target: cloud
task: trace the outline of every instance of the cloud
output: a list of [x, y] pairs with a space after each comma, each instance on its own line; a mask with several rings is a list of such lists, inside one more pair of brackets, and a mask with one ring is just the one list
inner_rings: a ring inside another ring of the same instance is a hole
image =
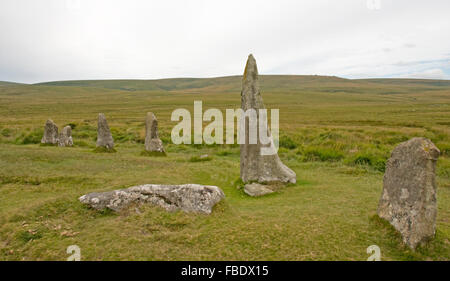
[[450, 75], [446, 74], [442, 69], [437, 68], [435, 69], [428, 69], [421, 72], [411, 73], [403, 75], [400, 77], [409, 78], [413, 78], [432, 79], [450, 79]]
[[404, 44], [404, 47], [409, 48], [415, 48], [416, 46], [416, 44], [408, 43]]
[[350, 78], [379, 77], [399, 77], [408, 73], [422, 73], [428, 70], [441, 69], [445, 72], [447, 68], [441, 65], [449, 60], [450, 38], [442, 34], [450, 34], [450, 23], [448, 16], [450, 0], [435, 0], [432, 4], [418, 0], [381, 1], [380, 9], [368, 9], [365, 0], [343, 0], [339, 1], [255, 0], [158, 0], [148, 1], [130, 0], [126, 1], [110, 0], [1, 0], [0, 8], [0, 79], [21, 82], [34, 82], [79, 79], [152, 79], [174, 77], [209, 77], [242, 74], [247, 54], [254, 53], [261, 74], [309, 74], [332, 75]]

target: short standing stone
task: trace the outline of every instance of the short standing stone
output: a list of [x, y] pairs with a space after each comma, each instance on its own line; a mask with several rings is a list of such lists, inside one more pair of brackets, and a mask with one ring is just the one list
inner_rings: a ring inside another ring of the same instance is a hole
[[[245, 143], [240, 145], [240, 174], [241, 178], [244, 183], [252, 182], [265, 183], [275, 182], [288, 183], [296, 183], [296, 173], [282, 163], [277, 153], [275, 152], [269, 155], [263, 155], [262, 148], [271, 148], [270, 144], [266, 145], [262, 144], [258, 137], [256, 145], [249, 142], [249, 130], [250, 125], [248, 119], [240, 126], [245, 125]], [[264, 104], [260, 93], [258, 73], [256, 62], [253, 55], [249, 55], [245, 69], [242, 82], [241, 103], [241, 107], [244, 112], [254, 109], [259, 118], [259, 109], [265, 109]], [[270, 139], [272, 138], [267, 127], [266, 128]]]
[[384, 178], [382, 195], [379, 202], [378, 215], [382, 218], [388, 221], [401, 233], [403, 240], [410, 248], [414, 249], [420, 244], [434, 237], [437, 211], [437, 200], [436, 193], [437, 189], [435, 179], [435, 168], [440, 152], [436, 146], [429, 140], [425, 138], [414, 138], [400, 144], [393, 150], [390, 158], [387, 163]]
[[112, 136], [107, 122], [104, 114], [103, 113], [99, 113], [98, 118], [98, 127], [97, 144], [96, 142], [97, 147], [103, 147], [107, 149], [113, 149], [114, 147], [114, 141]]
[[115, 211], [119, 211], [133, 204], [144, 203], [148, 203], [162, 207], [168, 211], [182, 210], [186, 212], [193, 212], [211, 214], [213, 206], [223, 199], [225, 195], [219, 187], [195, 184], [171, 185], [145, 184], [147, 185], [134, 186], [129, 188], [100, 193], [91, 193], [84, 195], [79, 198], [80, 202], [86, 204], [95, 209], [100, 210], [107, 208]]
[[58, 144], [60, 146], [64, 147], [73, 145], [73, 140], [71, 134], [71, 127], [69, 126], [65, 126], [67, 127], [64, 127], [59, 137]]
[[162, 141], [159, 139], [158, 132], [158, 122], [155, 115], [151, 112], [148, 112], [146, 118], [146, 130], [145, 147], [146, 151], [157, 152], [165, 153]]
[[57, 144], [58, 142], [58, 128], [54, 122], [50, 119], [46, 121], [44, 129], [44, 134], [41, 140], [41, 143], [46, 144]]

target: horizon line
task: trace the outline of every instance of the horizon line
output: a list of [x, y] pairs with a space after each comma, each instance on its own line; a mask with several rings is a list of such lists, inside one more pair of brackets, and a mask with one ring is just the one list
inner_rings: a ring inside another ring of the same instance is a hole
[[[124, 80], [133, 81], [156, 81], [160, 80], [183, 79], [215, 79], [220, 78], [239, 77], [244, 75], [227, 75], [223, 76], [201, 77], [192, 77], [188, 76], [182, 77], [156, 78], [116, 78], [82, 79], [56, 80], [43, 81], [30, 83], [13, 81], [4, 80], [0, 80], [0, 82], [29, 85], [35, 85], [47, 83], [64, 82], [87, 81], [126, 81]], [[411, 77], [377, 77], [355, 78], [349, 78], [332, 75], [303, 74], [259, 74], [259, 76], [309, 76], [326, 77], [330, 77], [342, 79], [347, 80], [378, 80], [382, 79], [403, 80], [419, 80], [442, 81], [450, 81], [450, 79], [425, 78]]]

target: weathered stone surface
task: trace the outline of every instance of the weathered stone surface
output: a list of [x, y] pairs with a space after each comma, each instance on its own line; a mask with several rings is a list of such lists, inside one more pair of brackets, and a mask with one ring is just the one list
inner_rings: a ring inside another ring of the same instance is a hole
[[246, 184], [244, 187], [244, 192], [250, 196], [255, 197], [257, 197], [272, 193], [275, 192], [267, 187], [261, 184], [256, 183], [252, 183], [250, 184]]
[[146, 129], [145, 148], [147, 151], [164, 153], [165, 151], [163, 147], [163, 144], [158, 135], [158, 123], [156, 117], [152, 112], [148, 112], [147, 114], [146, 121]]
[[[248, 182], [252, 181], [262, 183], [271, 182], [296, 183], [296, 173], [282, 163], [277, 153], [270, 155], [261, 155], [261, 148], [266, 147], [270, 147], [270, 144], [266, 145], [262, 144], [258, 137], [257, 144], [250, 144], [248, 139], [249, 133], [249, 123], [247, 119], [245, 122], [245, 133], [246, 137], [245, 144], [240, 144], [240, 174], [243, 182]], [[255, 109], [259, 117], [258, 109], [265, 109], [260, 92], [257, 66], [253, 55], [249, 55], [243, 77], [241, 97], [241, 107], [244, 112], [249, 109]]]
[[414, 138], [400, 144], [393, 150], [390, 158], [387, 163], [384, 179], [382, 195], [379, 202], [378, 215], [382, 218], [388, 221], [401, 233], [403, 240], [410, 248], [414, 249], [420, 244], [435, 236], [435, 225], [437, 210], [437, 200], [436, 193], [437, 189], [435, 179], [435, 166], [440, 153], [439, 149], [429, 140], [425, 138]]
[[56, 124], [50, 119], [46, 121], [44, 129], [44, 134], [41, 140], [41, 143], [46, 144], [57, 144], [58, 142], [58, 128]]
[[73, 140], [71, 134], [71, 127], [69, 126], [65, 126], [59, 136], [58, 145], [62, 147], [71, 146], [73, 145]]
[[182, 210], [186, 212], [194, 212], [210, 214], [214, 205], [221, 201], [225, 196], [223, 192], [219, 187], [195, 184], [173, 185], [168, 185], [146, 184], [147, 185], [134, 186], [126, 189], [116, 190], [108, 192], [98, 193], [92, 193], [79, 197], [80, 202], [99, 210], [107, 208], [115, 211], [119, 211], [133, 203], [148, 203], [162, 207], [168, 211]]
[[97, 141], [96, 143], [97, 147], [104, 147], [108, 149], [113, 149], [114, 147], [114, 141], [112, 136], [107, 122], [104, 114], [103, 113], [99, 113], [98, 118], [98, 130]]

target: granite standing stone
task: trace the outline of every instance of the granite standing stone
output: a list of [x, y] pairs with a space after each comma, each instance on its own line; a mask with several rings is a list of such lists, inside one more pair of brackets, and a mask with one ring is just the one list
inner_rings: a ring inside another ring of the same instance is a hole
[[158, 132], [158, 122], [155, 115], [151, 112], [148, 112], [146, 118], [146, 131], [145, 144], [145, 148], [147, 151], [164, 153], [165, 152], [162, 141], [159, 139]]
[[[240, 145], [240, 174], [241, 178], [244, 183], [254, 182], [263, 183], [279, 182], [284, 183], [296, 183], [296, 173], [282, 163], [277, 153], [270, 155], [261, 155], [261, 148], [271, 146], [260, 143], [259, 137], [256, 144], [250, 144], [248, 139], [249, 137], [249, 121], [245, 119], [245, 132], [246, 138], [245, 143]], [[250, 54], [248, 58], [244, 73], [242, 82], [241, 103], [241, 107], [244, 111], [251, 109], [255, 109], [259, 117], [258, 109], [265, 109], [260, 90], [257, 66], [254, 57]], [[254, 187], [251, 189], [254, 191]]]
[[114, 147], [114, 141], [112, 136], [107, 122], [104, 114], [103, 113], [99, 113], [98, 118], [98, 129], [97, 144], [96, 142], [97, 147], [103, 147], [107, 149], [113, 149]]
[[64, 127], [60, 135], [59, 136], [58, 145], [62, 147], [71, 146], [73, 145], [73, 140], [71, 134], [71, 127], [69, 126], [65, 126], [67, 127]]
[[434, 237], [436, 226], [437, 204], [437, 188], [435, 178], [435, 171], [436, 163], [440, 153], [439, 149], [428, 139], [424, 138], [414, 138], [400, 144], [393, 150], [390, 158], [387, 163], [384, 178], [382, 195], [379, 202], [378, 214], [381, 218], [385, 219], [399, 231], [403, 238], [403, 240], [410, 248], [414, 249], [420, 244]]
[[41, 140], [41, 143], [46, 144], [58, 144], [58, 128], [54, 122], [50, 119], [48, 119], [45, 124], [44, 130], [44, 134]]

